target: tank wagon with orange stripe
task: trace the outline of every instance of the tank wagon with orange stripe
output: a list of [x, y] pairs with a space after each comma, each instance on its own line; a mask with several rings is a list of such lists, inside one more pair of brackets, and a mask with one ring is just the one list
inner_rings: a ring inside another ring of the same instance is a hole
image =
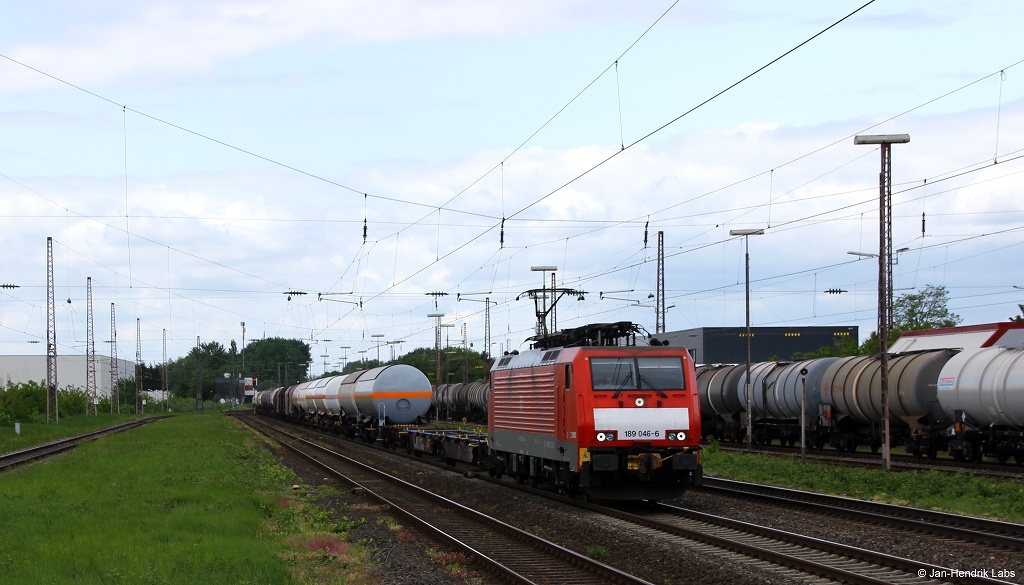
[[419, 421], [430, 408], [432, 395], [431, 386], [426, 376], [416, 368], [405, 364], [394, 364], [339, 376], [327, 377], [298, 384], [259, 392], [254, 400], [257, 411], [302, 423], [317, 428], [353, 437], [384, 425], [413, 423]]

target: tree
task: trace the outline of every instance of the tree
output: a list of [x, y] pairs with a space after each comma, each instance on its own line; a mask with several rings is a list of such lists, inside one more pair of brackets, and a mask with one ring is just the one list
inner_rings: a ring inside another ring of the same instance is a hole
[[242, 370], [243, 377], [257, 377], [258, 389], [268, 389], [306, 379], [308, 364], [312, 361], [310, 345], [300, 340], [274, 337], [254, 340], [247, 344], [244, 349], [245, 366]]
[[1010, 319], [1011, 322], [1024, 322], [1024, 304], [1019, 304], [1018, 306], [1022, 314], [1023, 315], [1011, 316]]
[[[231, 369], [231, 357], [219, 342], [214, 341], [200, 344], [199, 348], [192, 348], [188, 355], [168, 364], [169, 387], [173, 396], [184, 398], [196, 398], [197, 367], [202, 400], [212, 400], [215, 396], [214, 378], [220, 377]], [[131, 398], [134, 400], [134, 390]]]
[[827, 357], [842, 357], [858, 355], [858, 346], [854, 337], [844, 337], [836, 339], [832, 346], [823, 346], [812, 352], [795, 352], [792, 356], [792, 360], [803, 360]]
[[901, 331], [922, 330], [957, 326], [962, 321], [961, 317], [948, 309], [948, 292], [944, 286], [927, 285], [920, 293], [907, 293], [896, 299], [893, 306], [893, 312], [894, 330]]
[[[960, 316], [948, 310], [948, 292], [944, 286], [927, 285], [921, 292], [900, 295], [893, 303], [893, 326], [888, 336], [886, 347], [890, 346], [899, 338], [901, 331], [924, 330], [957, 326], [962, 320]], [[859, 352], [863, 355], [879, 353], [880, 349], [877, 330], [860, 346]]]

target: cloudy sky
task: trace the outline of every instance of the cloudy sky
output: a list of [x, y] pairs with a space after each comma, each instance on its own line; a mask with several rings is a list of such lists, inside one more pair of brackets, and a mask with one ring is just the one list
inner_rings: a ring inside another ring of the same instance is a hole
[[765, 229], [750, 240], [751, 318], [754, 326], [859, 325], [862, 338], [876, 328], [877, 262], [847, 252], [878, 252], [878, 147], [853, 145], [854, 134], [909, 133], [912, 142], [893, 146], [893, 229], [896, 295], [940, 284], [965, 325], [1005, 321], [1024, 303], [1024, 200], [1024, 58], [1019, 31], [1024, 5], [1015, 0], [910, 2], [897, 0], [816, 2], [566, 1], [477, 2], [468, 0], [80, 2], [46, 0], [5, 5], [0, 25], [0, 223], [3, 247], [0, 288], [0, 354], [46, 354], [46, 238], [52, 236], [58, 354], [84, 354], [87, 336], [87, 278], [91, 276], [97, 352], [109, 353], [111, 303], [115, 304], [119, 355], [133, 361], [138, 318], [144, 362], [159, 363], [165, 330], [169, 358], [181, 357], [199, 339], [227, 344], [267, 336], [300, 338], [314, 344], [314, 374], [349, 360], [433, 346], [435, 313], [444, 313], [445, 338], [484, 349], [484, 298], [491, 299], [492, 353], [522, 347], [535, 326], [534, 304], [522, 293], [545, 282], [531, 266], [557, 266], [557, 286], [587, 292], [558, 304], [558, 327], [629, 319], [654, 332], [658, 232], [664, 233], [667, 329], [744, 324], [744, 248], [730, 229]]

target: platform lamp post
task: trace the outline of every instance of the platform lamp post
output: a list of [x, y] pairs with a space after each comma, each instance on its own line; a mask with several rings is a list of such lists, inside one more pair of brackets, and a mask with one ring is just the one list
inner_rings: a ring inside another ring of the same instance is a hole
[[435, 384], [442, 384], [441, 377], [441, 320], [445, 314], [443, 313], [430, 313], [426, 317], [436, 319], [435, 330], [435, 347], [436, 369]]
[[765, 234], [763, 229], [736, 229], [729, 232], [730, 236], [743, 236], [745, 248], [745, 301], [746, 323], [746, 372], [745, 395], [747, 408], [746, 419], [747, 436], [746, 440], [748, 449], [752, 449], [752, 402], [750, 373], [751, 361], [751, 342], [750, 311], [749, 242], [749, 236]]
[[378, 334], [371, 334], [371, 338], [372, 338], [376, 341], [377, 357], [378, 367], [380, 364], [380, 347], [382, 343], [380, 340], [381, 338], [385, 337], [385, 334], [380, 333]]
[[891, 144], [909, 143], [911, 137], [907, 134], [888, 134], [884, 135], [857, 135], [854, 139], [854, 145], [879, 145], [881, 153], [881, 169], [879, 175], [879, 208], [880, 214], [878, 268], [878, 326], [881, 398], [884, 410], [883, 421], [882, 454], [886, 470], [891, 470], [890, 437], [890, 412], [888, 386], [888, 339], [889, 331], [892, 326], [892, 253], [891, 190]]

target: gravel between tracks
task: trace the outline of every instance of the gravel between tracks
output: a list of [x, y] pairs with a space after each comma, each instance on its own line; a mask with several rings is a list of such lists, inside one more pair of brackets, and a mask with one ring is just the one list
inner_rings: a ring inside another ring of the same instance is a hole
[[[585, 555], [590, 550], [604, 550], [602, 561], [655, 583], [670, 585], [688, 583], [729, 584], [823, 582], [795, 579], [781, 569], [774, 569], [757, 562], [739, 562], [725, 553], [710, 552], [703, 546], [650, 538], [642, 529], [624, 528], [584, 512], [410, 460], [388, 458], [388, 472]], [[780, 513], [779, 508], [693, 490], [671, 504], [758, 524], [959, 569], [1009, 569], [1017, 575], [1007, 580], [1024, 584], [1024, 566], [1020, 554], [944, 542], [905, 531], [823, 517], [819, 515], [791, 510]], [[410, 540], [407, 532], [396, 532], [369, 516], [367, 521], [353, 532], [354, 539], [373, 539], [380, 583], [400, 585], [425, 584], [483, 584], [495, 582], [489, 576], [472, 573], [467, 576], [453, 575], [425, 553], [427, 548], [438, 550], [439, 546], [418, 534]], [[277, 452], [283, 463], [296, 471], [306, 484], [316, 485], [324, 482], [322, 475], [295, 457]], [[331, 443], [357, 459], [364, 446], [339, 439]], [[328, 506], [354, 502], [361, 497], [344, 494]]]

